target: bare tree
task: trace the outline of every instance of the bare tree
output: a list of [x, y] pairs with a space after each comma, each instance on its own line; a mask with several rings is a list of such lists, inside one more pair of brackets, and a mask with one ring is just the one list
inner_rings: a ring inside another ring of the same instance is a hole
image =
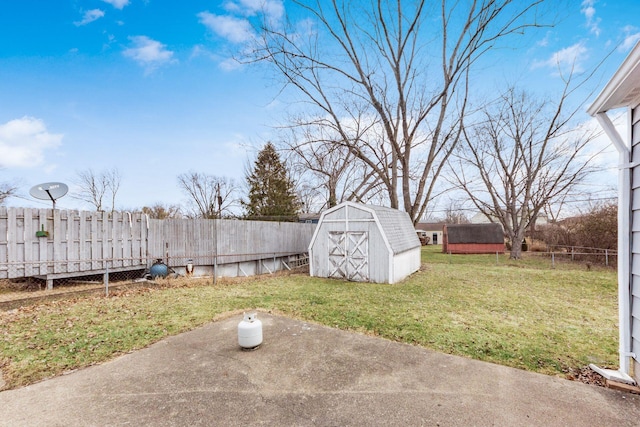
[[121, 174], [117, 168], [113, 168], [97, 172], [90, 168], [77, 172], [77, 178], [75, 182], [78, 188], [78, 190], [73, 197], [88, 203], [95, 207], [96, 211], [104, 211], [109, 207], [104, 205], [104, 200], [107, 196], [111, 202], [111, 212], [115, 211], [115, 200], [121, 184]]
[[301, 183], [301, 188], [314, 189], [313, 193], [308, 191], [304, 195], [313, 195], [315, 199], [322, 200], [317, 209], [330, 208], [344, 201], [351, 200], [363, 201], [380, 192], [381, 184], [377, 176], [366, 164], [362, 162], [344, 145], [337, 142], [335, 138], [341, 138], [326, 127], [316, 121], [309, 122], [296, 120], [295, 124], [289, 127], [290, 135], [283, 143], [284, 148], [289, 154], [287, 161], [291, 166], [291, 170], [298, 175], [297, 181]]
[[[17, 190], [17, 186], [8, 182], [0, 182], [0, 206], [2, 206], [6, 200], [7, 199], [15, 194]], [[2, 169], [1, 167], [0, 170]]]
[[587, 151], [588, 143], [596, 136], [594, 131], [572, 126], [572, 119], [578, 109], [565, 113], [570, 81], [566, 82], [565, 88], [556, 102], [549, 100], [535, 100], [525, 92], [510, 88], [503, 93], [498, 102], [485, 108], [482, 113], [483, 120], [464, 129], [464, 144], [456, 154], [452, 169], [456, 182], [467, 194], [477, 209], [491, 219], [501, 223], [511, 244], [510, 258], [517, 259], [521, 257], [521, 247], [527, 228], [534, 223], [539, 213], [547, 206], [563, 199], [565, 195], [581, 183], [587, 174], [593, 171]]
[[144, 206], [141, 210], [141, 212], [147, 215], [151, 218], [156, 219], [168, 219], [179, 218], [182, 216], [181, 211], [181, 207], [178, 205], [165, 205], [161, 203], [156, 203], [150, 206]]
[[194, 172], [188, 172], [177, 177], [179, 186], [189, 198], [188, 201], [191, 216], [212, 219], [233, 215], [232, 209], [236, 206], [238, 201], [236, 196], [237, 190], [237, 186], [233, 180], [225, 177], [220, 177]]
[[115, 209], [115, 199], [120, 187], [122, 178], [120, 172], [117, 168], [112, 168], [103, 172], [105, 182], [107, 187], [107, 191], [110, 193], [111, 207], [112, 213]]
[[17, 188], [8, 183], [0, 183], [0, 206], [3, 205], [6, 200], [7, 199], [13, 195], [14, 195], [17, 190]]
[[[253, 51], [252, 60], [269, 62], [280, 76], [299, 93], [320, 124], [329, 128], [339, 136], [333, 143], [346, 147], [351, 154], [365, 164], [384, 187], [390, 207], [405, 209], [415, 222], [424, 214], [443, 166], [459, 140], [467, 106], [472, 66], [488, 51], [509, 36], [522, 33], [527, 28], [540, 26], [537, 20], [538, 8], [545, 0], [518, 2], [511, 0], [479, 0], [464, 2], [449, 2], [442, 0], [438, 8], [425, 0], [408, 2], [379, 0], [368, 3], [353, 3], [346, 0], [292, 0], [291, 26], [285, 29], [268, 19], [261, 28], [261, 37]], [[293, 19], [303, 14], [310, 18], [305, 28]]]
[[325, 204], [322, 193], [318, 187], [314, 182], [305, 180], [299, 176], [292, 174], [292, 179], [295, 183], [295, 192], [300, 204], [300, 213], [307, 214], [319, 212]]
[[445, 209], [443, 221], [447, 224], [468, 224], [472, 221], [469, 220], [462, 207], [462, 202], [455, 200], [450, 200], [448, 205]]

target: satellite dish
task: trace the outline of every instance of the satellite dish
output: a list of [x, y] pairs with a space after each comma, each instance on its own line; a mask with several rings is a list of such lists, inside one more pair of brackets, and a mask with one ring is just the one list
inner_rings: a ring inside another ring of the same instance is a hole
[[36, 185], [31, 188], [29, 192], [31, 196], [37, 199], [44, 200], [51, 200], [53, 203], [53, 207], [55, 210], [55, 204], [56, 200], [62, 197], [67, 194], [68, 190], [68, 186], [66, 184], [58, 182], [50, 182]]

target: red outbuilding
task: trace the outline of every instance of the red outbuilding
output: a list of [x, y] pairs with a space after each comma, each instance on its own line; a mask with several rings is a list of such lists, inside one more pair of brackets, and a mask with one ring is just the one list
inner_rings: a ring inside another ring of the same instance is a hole
[[443, 253], [462, 254], [505, 253], [504, 233], [501, 224], [490, 223], [488, 224], [453, 224], [444, 226], [443, 237]]

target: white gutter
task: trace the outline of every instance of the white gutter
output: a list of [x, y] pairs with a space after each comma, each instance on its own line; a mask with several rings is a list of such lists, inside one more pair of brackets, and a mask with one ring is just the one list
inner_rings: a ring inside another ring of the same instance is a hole
[[[606, 370], [590, 365], [595, 371], [608, 378], [632, 384], [636, 383], [630, 376], [630, 357], [636, 357], [631, 351], [631, 315], [630, 311], [631, 301], [630, 271], [631, 259], [630, 255], [631, 247], [630, 243], [631, 205], [630, 201], [631, 185], [630, 144], [626, 144], [605, 112], [599, 112], [595, 116], [601, 126], [618, 151], [619, 155], [618, 192], [618, 292], [619, 318], [619, 371]], [[627, 114], [628, 128], [628, 141], [631, 141], [631, 119], [632, 111], [629, 107]]]

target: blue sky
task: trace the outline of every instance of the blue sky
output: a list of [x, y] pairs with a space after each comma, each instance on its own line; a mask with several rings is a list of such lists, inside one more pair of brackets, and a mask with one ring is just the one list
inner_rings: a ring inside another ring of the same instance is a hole
[[[197, 0], [180, 2], [165, 0], [70, 0], [50, 1], [24, 0], [3, 2], [0, 18], [0, 167], [0, 180], [18, 184], [20, 197], [9, 199], [9, 206], [47, 207], [51, 204], [35, 201], [27, 194], [30, 187], [41, 182], [60, 181], [72, 185], [78, 171], [90, 168], [99, 171], [117, 166], [123, 177], [116, 205], [120, 209], [133, 209], [158, 202], [173, 204], [186, 201], [177, 186], [176, 176], [189, 170], [244, 180], [244, 169], [261, 144], [276, 137], [273, 127], [283, 120], [288, 98], [261, 67], [237, 65], [230, 58], [252, 34], [247, 22], [261, 5], [266, 5], [271, 18], [280, 20], [288, 4], [279, 0]], [[484, 67], [477, 84], [491, 90], [505, 81], [525, 83], [533, 90], [545, 93], [558, 82], [557, 64], [575, 64], [586, 72], [610, 50], [616, 49], [587, 89], [600, 90], [640, 37], [640, 3], [636, 0], [578, 0], [560, 3], [557, 26], [536, 31], [516, 41], [512, 49], [501, 49], [488, 59], [495, 67]], [[89, 208], [67, 196], [57, 203], [60, 208]], [[616, 157], [612, 147], [602, 161], [615, 170]]]

